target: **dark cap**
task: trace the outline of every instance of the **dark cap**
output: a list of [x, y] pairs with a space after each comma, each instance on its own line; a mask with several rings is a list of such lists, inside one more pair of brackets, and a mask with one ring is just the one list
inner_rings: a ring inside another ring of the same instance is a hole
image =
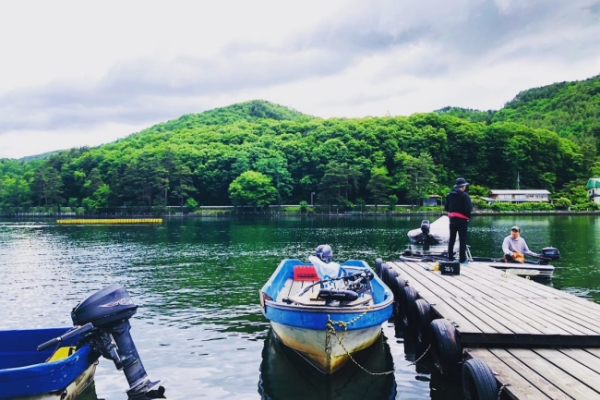
[[454, 187], [456, 188], [468, 185], [470, 184], [463, 178], [461, 177], [456, 179]]
[[512, 226], [511, 229], [512, 232], [513, 230], [519, 232], [520, 232], [520, 228], [519, 227], [515, 225], [516, 226]]

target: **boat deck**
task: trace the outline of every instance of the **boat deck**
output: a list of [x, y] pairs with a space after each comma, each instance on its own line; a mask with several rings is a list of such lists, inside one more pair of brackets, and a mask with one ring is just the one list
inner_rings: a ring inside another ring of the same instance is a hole
[[[296, 304], [308, 306], [325, 306], [326, 302], [316, 297], [321, 289], [320, 285], [314, 285], [302, 296], [298, 298], [298, 294], [305, 288], [319, 281], [309, 281], [288, 279], [279, 293], [276, 300], [278, 302], [285, 302], [286, 300], [290, 300]], [[374, 305], [371, 294], [363, 293], [358, 299], [343, 304], [350, 307], [370, 304]], [[335, 280], [331, 282], [330, 289], [342, 289], [345, 287], [342, 281]]]

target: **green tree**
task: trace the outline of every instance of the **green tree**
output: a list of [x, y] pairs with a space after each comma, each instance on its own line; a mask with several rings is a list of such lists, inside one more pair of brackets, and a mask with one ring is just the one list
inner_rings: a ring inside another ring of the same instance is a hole
[[318, 198], [320, 203], [329, 205], [329, 211], [331, 211], [331, 204], [342, 204], [344, 199], [343, 194], [348, 181], [347, 168], [347, 164], [342, 164], [332, 161], [327, 164], [327, 168], [319, 185], [319, 193]]
[[272, 185], [271, 178], [255, 171], [246, 171], [239, 176], [230, 184], [229, 189], [230, 199], [234, 205], [251, 205], [255, 207], [271, 204], [277, 196], [277, 190]]
[[192, 173], [189, 167], [185, 165], [180, 166], [174, 168], [177, 168], [173, 171], [172, 178], [172, 184], [171, 182], [172, 189], [171, 191], [172, 195], [179, 199], [181, 208], [183, 207], [185, 199], [192, 193], [197, 192], [193, 184]]
[[0, 181], [0, 206], [13, 207], [21, 207], [28, 206], [29, 204], [30, 191], [27, 183], [23, 178], [19, 177], [11, 178], [13, 177], [6, 176], [3, 181]]
[[38, 205], [51, 206], [58, 206], [63, 201], [62, 194], [62, 183], [61, 178], [56, 169], [48, 165], [45, 165], [35, 171], [34, 175], [33, 184], [35, 194], [38, 200]]
[[378, 205], [384, 203], [388, 199], [391, 189], [391, 179], [388, 175], [388, 170], [384, 167], [374, 167], [371, 171], [371, 177], [367, 185], [367, 190], [371, 193], [371, 197], [375, 205], [375, 211], [378, 212]]
[[407, 200], [413, 204], [418, 205], [425, 199], [435, 190], [437, 179], [434, 172], [435, 168], [432, 156], [425, 152], [422, 152], [419, 157], [413, 157], [405, 153], [398, 154], [396, 158], [402, 167], [397, 180], [399, 187], [405, 190]]
[[290, 195], [293, 187], [293, 180], [288, 169], [287, 161], [284, 158], [278, 157], [259, 159], [255, 164], [255, 170], [267, 176], [271, 177], [275, 184], [275, 187], [277, 191], [277, 206], [281, 205], [281, 201], [282, 195], [286, 197]]

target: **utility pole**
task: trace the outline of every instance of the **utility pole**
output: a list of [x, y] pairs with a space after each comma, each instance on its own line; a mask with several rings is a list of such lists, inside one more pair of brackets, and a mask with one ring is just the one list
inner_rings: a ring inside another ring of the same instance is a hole
[[517, 171], [517, 190], [521, 189], [520, 188], [520, 180], [519, 171]]

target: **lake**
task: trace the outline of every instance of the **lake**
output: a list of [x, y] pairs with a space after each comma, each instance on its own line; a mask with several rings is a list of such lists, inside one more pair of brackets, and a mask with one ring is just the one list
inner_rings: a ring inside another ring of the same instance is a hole
[[[431, 373], [432, 365], [426, 360], [410, 366], [415, 356], [414, 340], [395, 330], [393, 323], [385, 323], [383, 339], [359, 361], [374, 371], [395, 370], [394, 375], [371, 377], [351, 364], [340, 376], [325, 380], [272, 340], [268, 322], [261, 314], [258, 301], [259, 290], [283, 258], [307, 258], [319, 244], [331, 244], [337, 261], [353, 258], [366, 260], [373, 266], [374, 259], [395, 260], [408, 244], [407, 231], [419, 227], [423, 217], [365, 218], [329, 217], [270, 219], [169, 219], [158, 225], [109, 225], [81, 226], [59, 225], [49, 220], [0, 220], [0, 318], [2, 329], [71, 326], [70, 312], [75, 305], [103, 287], [115, 283], [123, 284], [140, 307], [132, 322], [131, 333], [150, 378], [163, 380], [169, 399], [320, 399], [460, 399], [459, 387]], [[474, 256], [501, 256], [501, 243], [512, 225], [518, 224], [531, 249], [535, 252], [548, 245], [559, 248], [562, 259], [557, 261], [553, 287], [600, 302], [600, 217], [596, 216], [476, 216], [471, 222], [468, 241]], [[125, 400], [126, 379], [109, 360], [102, 359], [96, 374], [95, 389], [98, 399]]]

